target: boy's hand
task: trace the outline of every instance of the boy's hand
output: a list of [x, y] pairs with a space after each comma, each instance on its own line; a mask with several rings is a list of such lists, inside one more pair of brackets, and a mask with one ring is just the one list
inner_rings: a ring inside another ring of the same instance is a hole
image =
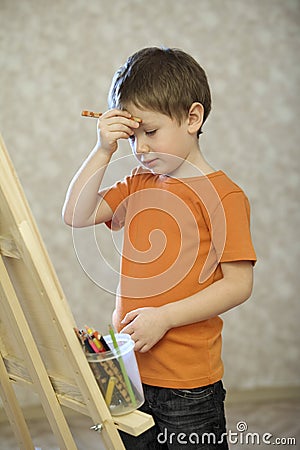
[[167, 322], [164, 315], [159, 307], [143, 307], [145, 308], [140, 308], [127, 313], [121, 323], [126, 326], [120, 332], [129, 334], [135, 343], [135, 350], [143, 353], [149, 351], [165, 334], [168, 330]]
[[132, 119], [129, 112], [116, 109], [112, 109], [104, 113], [98, 120], [97, 129], [98, 145], [101, 149], [106, 151], [110, 154], [114, 153], [117, 150], [118, 146], [117, 140], [121, 139], [127, 139], [134, 134], [134, 129], [139, 128], [139, 123]]

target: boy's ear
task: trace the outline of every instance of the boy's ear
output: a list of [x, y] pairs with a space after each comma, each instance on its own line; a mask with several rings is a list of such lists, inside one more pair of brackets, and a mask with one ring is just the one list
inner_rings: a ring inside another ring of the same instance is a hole
[[188, 113], [188, 130], [190, 134], [192, 134], [197, 133], [201, 126], [203, 122], [204, 110], [204, 108], [202, 104], [198, 102], [194, 102], [191, 106]]

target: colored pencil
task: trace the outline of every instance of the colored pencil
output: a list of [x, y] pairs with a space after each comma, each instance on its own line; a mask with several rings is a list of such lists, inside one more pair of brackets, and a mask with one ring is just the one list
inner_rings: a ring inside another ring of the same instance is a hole
[[120, 349], [118, 344], [116, 338], [114, 331], [111, 325], [109, 325], [109, 331], [113, 344], [114, 347], [118, 356], [118, 359], [120, 366], [124, 379], [131, 401], [133, 405], [136, 405], [136, 399], [126, 370], [123, 359], [122, 358]]
[[[103, 113], [99, 112], [95, 112], [86, 110], [84, 110], [81, 112], [81, 116], [94, 118], [98, 118], [102, 116]], [[140, 123], [143, 121], [140, 118], [131, 116], [132, 120], [136, 121], [136, 122]]]

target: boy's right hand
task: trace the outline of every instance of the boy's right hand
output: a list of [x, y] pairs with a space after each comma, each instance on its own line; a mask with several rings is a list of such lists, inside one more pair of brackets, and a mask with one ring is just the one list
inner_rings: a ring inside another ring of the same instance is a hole
[[139, 128], [139, 123], [132, 119], [131, 114], [124, 110], [112, 109], [107, 111], [98, 119], [97, 130], [97, 146], [103, 151], [113, 154], [117, 150], [118, 146], [118, 139], [127, 139], [134, 134], [134, 129]]

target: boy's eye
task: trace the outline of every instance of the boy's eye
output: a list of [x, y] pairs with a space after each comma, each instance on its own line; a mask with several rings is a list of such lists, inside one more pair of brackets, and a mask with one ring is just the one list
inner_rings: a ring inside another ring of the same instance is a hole
[[153, 136], [156, 132], [158, 130], [154, 129], [156, 130], [145, 131], [146, 136]]

